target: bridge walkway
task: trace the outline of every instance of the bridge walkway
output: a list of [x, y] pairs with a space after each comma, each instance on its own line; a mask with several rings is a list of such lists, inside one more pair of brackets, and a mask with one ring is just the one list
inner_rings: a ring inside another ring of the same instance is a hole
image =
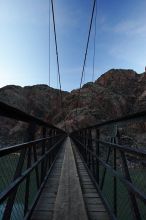
[[110, 219], [102, 201], [92, 181], [82, 160], [75, 146], [71, 141], [69, 137], [68, 137], [65, 142], [58, 156], [47, 181], [32, 215], [31, 220], [92, 220], [106, 220]]

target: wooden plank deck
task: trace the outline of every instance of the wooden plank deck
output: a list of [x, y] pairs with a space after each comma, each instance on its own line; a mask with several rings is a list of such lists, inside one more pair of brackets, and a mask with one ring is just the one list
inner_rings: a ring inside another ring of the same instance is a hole
[[76, 160], [76, 162], [78, 173], [80, 178], [80, 182], [82, 190], [82, 192], [86, 207], [89, 219], [92, 220], [108, 220], [110, 219], [108, 214], [98, 193], [93, 183], [81, 158], [73, 143], [72, 141], [72, 143]]
[[78, 175], [75, 162], [70, 140], [68, 137], [67, 140], [65, 144], [65, 154], [60, 181], [55, 207], [53, 220], [86, 220], [88, 219], [84, 203]]
[[94, 220], [109, 220], [109, 218], [101, 199], [100, 199], [99, 195], [96, 190], [80, 157], [78, 153], [74, 147], [74, 154], [73, 152], [71, 143], [69, 138], [67, 138], [60, 154], [58, 157], [50, 175], [40, 197], [40, 198], [31, 218], [33, 220], [89, 220], [87, 219]]
[[65, 146], [64, 145], [57, 159], [49, 177], [46, 183], [39, 200], [34, 211], [32, 215], [31, 220], [52, 220], [53, 216], [54, 208], [57, 194], [58, 190], [59, 182], [61, 173], [62, 165], [64, 157]]

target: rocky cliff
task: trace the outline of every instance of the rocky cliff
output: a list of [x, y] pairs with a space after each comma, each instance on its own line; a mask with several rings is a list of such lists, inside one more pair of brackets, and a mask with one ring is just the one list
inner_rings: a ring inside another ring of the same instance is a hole
[[[77, 117], [78, 125], [82, 127], [88, 125], [94, 124], [103, 121], [119, 117], [136, 112], [143, 111], [141, 110], [146, 110], [146, 73], [141, 74], [137, 74], [135, 71], [131, 70], [116, 69], [112, 69], [104, 74], [100, 77], [93, 83], [88, 83], [83, 86], [81, 90], [81, 94]], [[78, 90], [74, 90], [64, 99], [67, 107], [68, 105], [66, 121], [70, 121], [74, 118], [73, 115], [76, 115], [75, 108], [76, 98], [78, 94]], [[70, 123], [71, 126], [74, 126], [74, 123]]]
[[[21, 87], [12, 85], [4, 87], [0, 89], [0, 100], [8, 104], [18, 108], [30, 114], [48, 121], [64, 129], [64, 122], [63, 118], [65, 118], [66, 126], [71, 130], [81, 127], [88, 126], [99, 122], [118, 117], [135, 112], [146, 110], [146, 73], [138, 74], [134, 70], [112, 69], [107, 72], [98, 78], [94, 83], [90, 82], [84, 85], [81, 90], [80, 95], [79, 103], [77, 111], [76, 110], [79, 89], [74, 90], [69, 93], [69, 92], [62, 91], [63, 99], [64, 110], [62, 112], [59, 97], [59, 90], [51, 88], [46, 85], [40, 85]], [[23, 130], [25, 127], [23, 123], [18, 122], [6, 119], [7, 118], [1, 118], [0, 123], [0, 129], [1, 137], [3, 137], [2, 142], [5, 142], [5, 139], [9, 136], [14, 137], [19, 136], [23, 137]], [[22, 135], [18, 135], [18, 130], [19, 132]]]

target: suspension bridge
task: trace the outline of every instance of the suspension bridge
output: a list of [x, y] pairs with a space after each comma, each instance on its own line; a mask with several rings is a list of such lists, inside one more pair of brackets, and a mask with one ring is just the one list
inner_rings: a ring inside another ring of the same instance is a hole
[[[6, 220], [11, 219], [21, 219], [44, 220], [52, 219], [56, 220], [65, 219], [89, 219], [98, 220], [119, 219], [123, 220], [134, 219], [146, 219], [146, 151], [141, 149], [137, 149], [126, 146], [119, 143], [120, 138], [117, 127], [124, 124], [137, 122], [146, 120], [146, 111], [115, 120], [113, 120], [77, 131], [68, 134], [67, 132], [60, 129], [37, 118], [27, 114], [13, 107], [7, 105], [1, 102], [0, 105], [0, 113], [1, 117], [6, 117], [27, 123], [28, 125], [28, 132], [30, 141], [10, 147], [0, 148], [0, 219]], [[39, 139], [34, 138], [39, 126], [42, 134]], [[104, 128], [110, 127], [105, 133]]]
[[[16, 121], [25, 122], [27, 126], [28, 141], [14, 146], [6, 147], [0, 149], [0, 219], [5, 220], [29, 220], [108, 220], [146, 220], [146, 151], [139, 148], [133, 148], [127, 145], [122, 145], [119, 130], [120, 127], [146, 121], [146, 112], [142, 112], [116, 119], [107, 121], [93, 126], [82, 129], [76, 130], [70, 133], [65, 126], [64, 130], [57, 127], [47, 122], [19, 110], [0, 101], [0, 117], [8, 118]], [[96, 0], [94, 0], [93, 5], [84, 59], [81, 76], [80, 87], [76, 107], [76, 117], [78, 114], [78, 110], [80, 102], [80, 92], [85, 72], [85, 68], [91, 32], [95, 15], [94, 49], [93, 60], [93, 77], [94, 79], [96, 28], [96, 23], [97, 11]], [[57, 64], [57, 71], [60, 88], [60, 101], [63, 113], [64, 108], [63, 104], [58, 49], [53, 0], [51, 0], [55, 44]], [[37, 138], [38, 130], [41, 136]], [[49, 61], [49, 70], [50, 68], [50, 59]], [[50, 74], [49, 76], [49, 85], [50, 83]], [[64, 118], [64, 126], [65, 124], [65, 116]]]

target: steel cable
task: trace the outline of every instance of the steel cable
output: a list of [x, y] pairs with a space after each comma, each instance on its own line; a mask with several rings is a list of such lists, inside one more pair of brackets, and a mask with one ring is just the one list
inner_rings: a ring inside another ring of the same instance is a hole
[[[62, 89], [61, 82], [60, 69], [59, 60], [58, 49], [57, 38], [56, 27], [55, 20], [55, 16], [54, 7], [53, 0], [51, 0], [52, 11], [53, 23], [54, 32], [55, 44], [56, 53], [57, 63], [57, 68], [58, 72], [57, 70], [58, 76], [60, 93], [60, 98], [62, 113], [64, 115], [63, 110], [64, 110], [63, 102]], [[64, 116], [63, 115], [63, 117], [65, 128], [66, 131], [66, 125]]]
[[87, 41], [85, 53], [83, 65], [81, 76], [80, 85], [77, 99], [76, 110], [76, 119], [78, 115], [77, 112], [78, 114], [77, 110], [79, 106], [80, 96], [82, 83], [85, 69], [86, 61], [88, 52], [89, 44], [91, 33], [93, 21], [95, 9], [96, 4], [96, 0], [94, 0], [93, 4], [91, 17], [90, 24], [89, 28]]

